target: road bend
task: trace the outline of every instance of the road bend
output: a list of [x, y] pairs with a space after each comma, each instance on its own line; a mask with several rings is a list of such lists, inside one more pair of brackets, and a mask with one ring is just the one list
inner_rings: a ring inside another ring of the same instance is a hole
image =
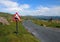
[[23, 23], [22, 23], [25, 28], [37, 38], [41, 40], [43, 42], [60, 42], [60, 31], [57, 30], [60, 30], [60, 29], [54, 30], [56, 29], [52, 29], [45, 27], [39, 26], [30, 21], [23, 21]]

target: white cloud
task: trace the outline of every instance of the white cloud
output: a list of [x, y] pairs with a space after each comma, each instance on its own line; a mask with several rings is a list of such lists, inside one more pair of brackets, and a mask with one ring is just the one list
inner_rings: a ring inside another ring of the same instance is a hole
[[60, 6], [55, 6], [57, 7], [51, 7], [49, 11], [45, 13], [47, 14], [45, 15], [56, 16], [60, 16]]
[[30, 6], [27, 4], [21, 4], [23, 5], [16, 3], [18, 2], [14, 2], [10, 0], [1, 0], [0, 2], [0, 6], [1, 6], [5, 7], [3, 9], [2, 7], [0, 8], [7, 12], [17, 12], [25, 10], [23, 9], [28, 9]]
[[29, 4], [19, 4], [16, 2], [11, 1], [13, 0], [0, 0], [0, 11], [7, 12], [12, 12], [10, 13], [14, 12], [12, 13], [18, 12], [22, 14], [20, 15], [39, 15], [52, 16], [60, 16], [60, 6], [57, 6], [45, 7], [41, 5], [42, 6], [35, 7], [35, 9], [34, 10], [30, 10], [32, 9]]
[[49, 9], [50, 8], [46, 7], [40, 6], [42, 7], [38, 7], [37, 10], [43, 13], [49, 11]]
[[29, 8], [31, 7], [27, 4], [24, 4], [19, 6], [22, 8]]
[[12, 7], [15, 8], [13, 7], [18, 7], [18, 4], [15, 2], [10, 1], [6, 0], [8, 1], [1, 1], [0, 3], [6, 7], [8, 8]]
[[40, 8], [40, 5], [37, 9], [32, 11], [31, 9], [30, 13], [29, 11], [30, 15], [39, 15], [50, 16], [60, 16], [60, 6], [49, 7], [45, 7], [41, 6]]

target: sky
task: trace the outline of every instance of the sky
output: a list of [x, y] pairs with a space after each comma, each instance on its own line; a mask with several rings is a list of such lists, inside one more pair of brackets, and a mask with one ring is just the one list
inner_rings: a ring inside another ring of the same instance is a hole
[[14, 14], [17, 12], [19, 13], [17, 14], [24, 16], [28, 15], [35, 16], [60, 16], [60, 0], [0, 0], [0, 12], [5, 12], [9, 13]]

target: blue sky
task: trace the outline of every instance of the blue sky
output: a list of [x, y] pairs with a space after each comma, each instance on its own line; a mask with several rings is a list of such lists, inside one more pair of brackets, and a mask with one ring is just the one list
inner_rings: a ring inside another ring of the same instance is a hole
[[14, 14], [16, 12], [20, 13], [18, 14], [21, 15], [32, 15], [32, 16], [36, 15], [34, 16], [38, 15], [51, 16], [60, 16], [60, 0], [1, 0], [0, 3], [0, 12], [6, 12]]
[[32, 8], [34, 8], [34, 5], [36, 7], [40, 5], [51, 7], [49, 6], [60, 6], [60, 0], [12, 0], [19, 3], [20, 4], [27, 4], [31, 5]]

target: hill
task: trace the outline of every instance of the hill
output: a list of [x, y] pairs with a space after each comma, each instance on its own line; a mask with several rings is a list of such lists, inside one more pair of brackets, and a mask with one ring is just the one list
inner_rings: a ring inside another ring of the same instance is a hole
[[29, 30], [26, 30], [22, 24], [22, 22], [18, 22], [18, 28], [19, 26], [18, 31], [19, 32], [17, 36], [14, 32], [16, 31], [16, 26], [15, 28], [16, 24], [15, 26], [16, 23], [15, 22], [11, 22], [11, 19], [13, 15], [12, 15], [8, 13], [6, 13], [0, 12], [0, 16], [6, 18], [7, 20], [10, 24], [11, 25], [4, 25], [0, 24], [0, 42], [41, 42], [38, 40], [32, 35], [27, 31]]

